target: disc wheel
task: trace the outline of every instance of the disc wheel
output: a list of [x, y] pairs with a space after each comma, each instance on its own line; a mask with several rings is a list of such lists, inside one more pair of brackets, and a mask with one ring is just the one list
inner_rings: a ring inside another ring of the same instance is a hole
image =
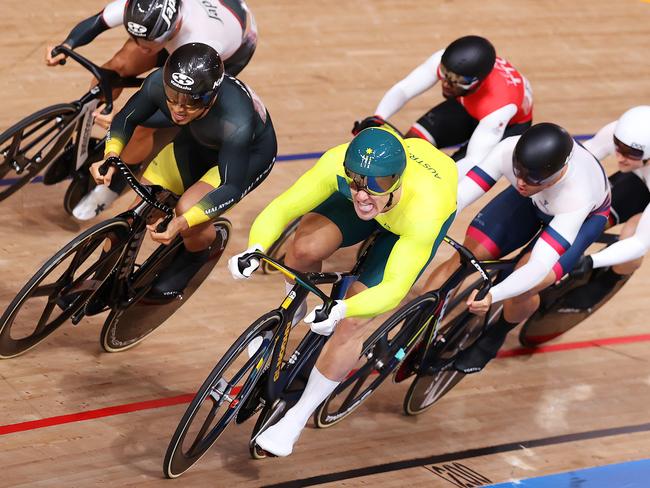
[[555, 285], [544, 290], [540, 294], [540, 308], [525, 322], [520, 331], [519, 340], [523, 347], [537, 347], [565, 333], [575, 327], [609, 301], [623, 286], [627, 280], [620, 280], [612, 290], [599, 302], [587, 310], [580, 310], [573, 308], [565, 300], [566, 295], [586, 284], [591, 280], [597, 280], [604, 271], [599, 269], [592, 272], [589, 276], [579, 280], [568, 278]]
[[211, 245], [211, 252], [208, 260], [192, 278], [186, 287], [181, 297], [163, 303], [159, 301], [147, 300], [146, 294], [161, 271], [171, 263], [183, 245], [180, 237], [168, 246], [164, 245], [159, 246], [134, 274], [134, 278], [130, 288], [135, 294], [113, 308], [107, 318], [101, 332], [100, 343], [105, 352], [121, 352], [133, 347], [142, 341], [161, 325], [192, 296], [212, 270], [225, 250], [231, 231], [231, 223], [226, 219], [219, 219], [214, 222], [216, 236]]
[[[80, 309], [105, 280], [121, 255], [122, 245], [128, 237], [129, 225], [125, 220], [111, 219], [90, 228], [71, 241], [43, 265], [14, 298], [0, 318], [0, 358], [11, 358], [27, 351], [42, 341]], [[102, 251], [106, 243], [110, 244], [110, 250]]]
[[[226, 352], [200, 388], [184, 414], [172, 437], [165, 456], [163, 468], [166, 478], [176, 478], [182, 474], [200, 459], [217, 440], [237, 414], [240, 407], [246, 400], [263, 374], [273, 349], [273, 337], [275, 329], [281, 325], [281, 316], [276, 312], [272, 312], [260, 318], [245, 331]], [[249, 351], [249, 346], [254, 340], [259, 346]]]
[[78, 108], [71, 104], [61, 104], [46, 108], [27, 117], [0, 134], [0, 178], [4, 184], [0, 189], [0, 201], [8, 197], [30, 181], [63, 150], [70, 138], [75, 128], [75, 124], [68, 124], [78, 114]]
[[364, 402], [395, 369], [411, 350], [414, 344], [409, 344], [409, 340], [415, 340], [415, 328], [424, 312], [433, 308], [437, 300], [434, 296], [417, 298], [399, 310], [385, 321], [364, 344], [364, 348], [357, 364], [353, 371], [334, 391], [321, 405], [314, 414], [314, 421], [317, 427], [326, 428], [336, 424], [348, 416]]

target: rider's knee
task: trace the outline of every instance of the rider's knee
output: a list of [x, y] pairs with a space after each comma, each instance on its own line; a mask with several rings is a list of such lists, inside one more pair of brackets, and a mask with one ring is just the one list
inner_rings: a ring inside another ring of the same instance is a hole
[[291, 248], [291, 252], [293, 259], [299, 263], [311, 263], [321, 261], [327, 257], [324, 252], [319, 240], [308, 235], [304, 236], [296, 235]]

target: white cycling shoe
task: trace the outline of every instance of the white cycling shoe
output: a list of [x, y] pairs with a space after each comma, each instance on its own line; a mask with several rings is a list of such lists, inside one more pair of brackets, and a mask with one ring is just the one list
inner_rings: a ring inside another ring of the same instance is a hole
[[285, 416], [274, 425], [268, 428], [257, 437], [255, 441], [258, 446], [268, 453], [280, 457], [284, 457], [288, 456], [292, 453], [294, 444], [298, 439], [303, 428], [294, 421]]
[[103, 211], [110, 207], [119, 196], [119, 194], [115, 192], [105, 185], [98, 185], [80, 200], [73, 210], [73, 216], [80, 220], [89, 220], [97, 216]]

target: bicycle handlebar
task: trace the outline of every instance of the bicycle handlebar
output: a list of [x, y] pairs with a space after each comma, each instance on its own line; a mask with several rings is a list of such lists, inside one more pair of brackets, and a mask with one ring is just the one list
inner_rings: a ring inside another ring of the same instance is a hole
[[99, 168], [99, 173], [105, 175], [111, 165], [117, 169], [137, 195], [141, 197], [147, 204], [161, 211], [165, 214], [165, 218], [156, 228], [156, 232], [164, 232], [168, 224], [174, 218], [174, 210], [170, 207], [157, 200], [150, 188], [140, 183], [133, 174], [128, 166], [119, 157], [113, 156], [106, 159]]
[[[271, 264], [284, 274], [297, 282], [302, 286], [310, 291], [323, 301], [323, 307], [316, 312], [316, 317], [315, 321], [319, 322], [324, 320], [328, 317], [331, 310], [335, 304], [335, 301], [319, 289], [314, 282], [314, 278], [319, 276], [323, 277], [328, 276], [322, 273], [308, 272], [310, 273], [303, 273], [293, 269], [263, 253], [258, 251], [254, 251], [237, 259], [240, 270], [249, 267], [251, 259], [258, 259], [263, 260]], [[323, 282], [327, 282], [325, 279]]]
[[486, 296], [490, 289], [492, 284], [488, 274], [487, 273], [480, 264], [476, 257], [466, 248], [448, 236], [444, 236], [444, 240], [454, 248], [458, 253], [464, 266], [473, 267], [480, 275], [483, 281], [482, 285], [478, 288], [479, 290], [475, 300], [481, 300]]
[[[105, 103], [105, 107], [101, 113], [105, 115], [111, 113], [113, 109], [113, 102], [112, 89], [123, 87], [139, 87], [145, 79], [134, 77], [122, 77], [115, 71], [100, 67], [95, 64], [77, 52], [64, 45], [58, 45], [52, 49], [51, 54], [53, 57], [59, 54], [64, 54], [77, 62], [86, 69], [91, 72], [98, 81], [98, 87], [103, 96]], [[65, 65], [65, 59], [59, 62]]]

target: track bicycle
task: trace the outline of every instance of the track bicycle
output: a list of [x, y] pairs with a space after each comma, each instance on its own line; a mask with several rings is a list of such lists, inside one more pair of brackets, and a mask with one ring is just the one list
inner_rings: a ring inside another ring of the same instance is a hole
[[140, 251], [146, 234], [146, 225], [162, 212], [166, 217], [157, 229], [162, 232], [173, 216], [173, 206], [178, 198], [158, 185], [146, 186], [139, 183], [130, 170], [119, 158], [109, 158], [105, 164], [113, 164], [141, 199], [133, 208], [91, 227], [76, 237], [50, 258], [23, 287], [11, 302], [0, 318], [0, 359], [13, 358], [33, 348], [68, 320], [74, 325], [79, 324], [83, 317], [110, 311], [101, 331], [100, 344], [106, 352], [122, 351], [136, 345], [156, 329], [188, 299], [207, 276], [223, 253], [231, 233], [231, 223], [222, 217], [214, 221], [216, 236], [211, 245], [209, 259], [191, 280], [180, 297], [166, 301], [147, 299], [147, 294], [160, 271], [168, 266], [183, 247], [182, 237], [178, 236], [168, 245], [158, 245], [149, 256]]
[[0, 134], [0, 202], [27, 184], [49, 165], [43, 179], [44, 184], [51, 185], [72, 177], [64, 198], [64, 209], [70, 214], [82, 197], [95, 186], [89, 174], [89, 166], [103, 158], [105, 138], [95, 138], [91, 136], [93, 121], [92, 113], [103, 100], [105, 104], [104, 114], [110, 113], [113, 108], [112, 90], [118, 88], [139, 87], [145, 79], [136, 77], [121, 77], [114, 71], [99, 67], [77, 52], [61, 44], [52, 50], [52, 56], [63, 53], [92, 73], [99, 82], [76, 101], [52, 105], [27, 116]]
[[[177, 478], [199, 460], [218, 439], [231, 422], [241, 424], [259, 412], [248, 444], [252, 458], [261, 459], [267, 455], [255, 443], [257, 436], [267, 428], [277, 422], [282, 415], [297, 402], [301, 395], [308, 377], [327, 338], [308, 330], [293, 352], [288, 346], [293, 315], [311, 292], [324, 303], [324, 308], [316, 313], [316, 321], [324, 320], [337, 299], [343, 298], [350, 283], [356, 279], [372, 245], [370, 242], [350, 272], [317, 272], [301, 273], [289, 268], [277, 260], [259, 252], [251, 253], [239, 259], [244, 268], [252, 258], [265, 262], [296, 282], [279, 307], [261, 316], [239, 336], [222, 357], [199, 389], [181, 419], [171, 439], [164, 459], [163, 468], [166, 478]], [[332, 289], [328, 296], [318, 286], [331, 283]]]

